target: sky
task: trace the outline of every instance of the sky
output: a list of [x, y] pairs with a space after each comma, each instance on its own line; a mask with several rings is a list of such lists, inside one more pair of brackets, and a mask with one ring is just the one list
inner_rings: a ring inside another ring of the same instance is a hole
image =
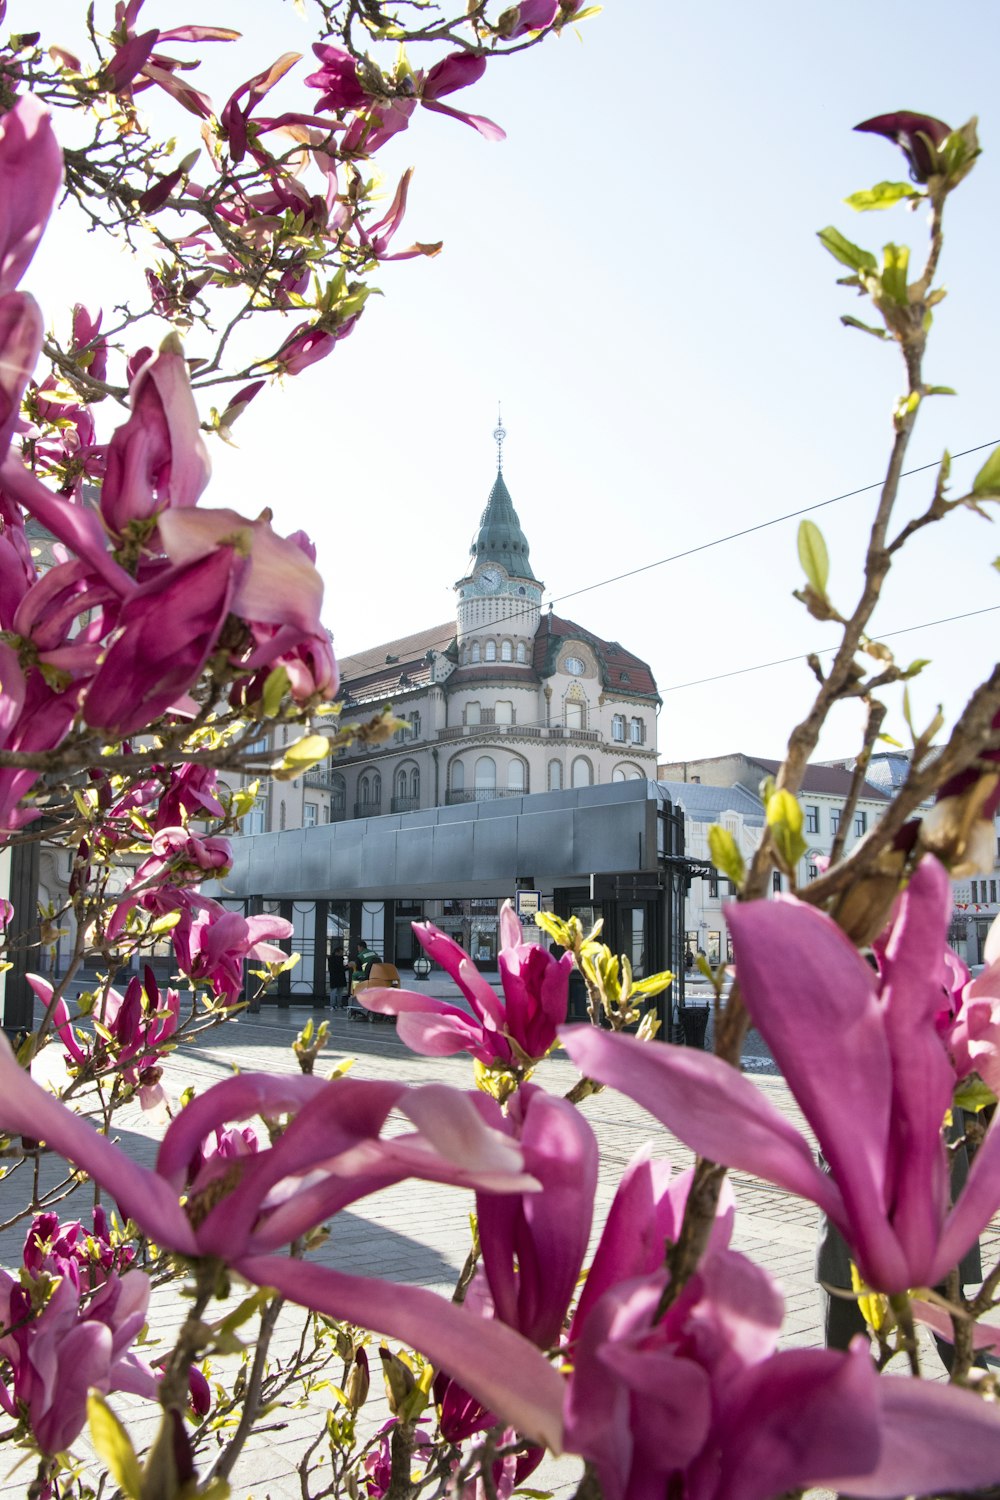
[[[235, 431], [236, 450], [213, 443], [214, 480], [203, 501], [253, 514], [270, 504], [279, 531], [303, 528], [314, 538], [328, 593], [324, 616], [343, 655], [455, 618], [454, 591], [497, 469], [492, 434], [502, 402], [505, 478], [554, 610], [649, 661], [664, 699], [657, 732], [661, 760], [734, 752], [779, 757], [815, 686], [803, 656], [835, 643], [835, 627], [811, 620], [791, 592], [802, 585], [794, 519], [727, 541], [732, 534], [880, 481], [892, 439], [891, 410], [904, 381], [897, 351], [840, 325], [841, 314], [867, 315], [815, 237], [826, 223], [876, 251], [890, 238], [924, 247], [925, 217], [903, 209], [859, 216], [842, 202], [851, 191], [906, 176], [904, 159], [887, 141], [851, 132], [855, 122], [898, 107], [924, 111], [957, 125], [978, 112], [985, 155], [950, 205], [941, 280], [950, 290], [931, 331], [926, 377], [959, 393], [924, 403], [907, 467], [1000, 441], [996, 350], [1000, 307], [994, 288], [1000, 182], [1000, 116], [995, 83], [1000, 11], [986, 0], [955, 0], [945, 27], [937, 3], [842, 3], [610, 0], [603, 13], [530, 53], [497, 63], [455, 102], [502, 124], [508, 139], [490, 144], [459, 122], [425, 112], [379, 156], [388, 177], [416, 167], [402, 243], [444, 239], [441, 256], [383, 267], [359, 329], [323, 363], [262, 393]], [[1000, 529], [964, 511], [915, 537], [888, 583], [873, 624], [903, 660], [932, 659], [910, 688], [913, 722], [921, 730], [941, 704], [949, 724], [997, 659]], [[148, 24], [210, 23], [239, 26], [244, 42], [202, 49], [203, 67], [191, 80], [221, 104], [230, 88], [289, 49], [308, 53], [312, 31], [278, 0], [145, 0]], [[53, 319], [73, 300], [111, 304], [126, 270], [114, 251], [60, 214], [27, 281]], [[874, 490], [815, 512], [831, 553], [830, 595], [846, 613], [854, 606]], [[817, 753], [845, 757], [859, 748], [863, 711], [852, 702], [834, 713]], [[75, 41], [80, 5], [46, 0], [47, 39]], [[903, 482], [900, 521], [926, 507], [935, 476], [927, 471]], [[908, 744], [900, 687], [891, 689], [886, 730]], [[6, 23], [15, 30], [38, 25], [36, 4], [12, 0]], [[968, 485], [986, 452], [955, 462], [955, 485]]]

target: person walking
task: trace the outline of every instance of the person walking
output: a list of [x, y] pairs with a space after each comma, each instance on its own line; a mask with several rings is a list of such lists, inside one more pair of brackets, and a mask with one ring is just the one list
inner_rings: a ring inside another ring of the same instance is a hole
[[329, 950], [328, 961], [330, 992], [330, 1004], [333, 1009], [341, 1008], [344, 1004], [349, 981], [343, 944], [337, 940]]

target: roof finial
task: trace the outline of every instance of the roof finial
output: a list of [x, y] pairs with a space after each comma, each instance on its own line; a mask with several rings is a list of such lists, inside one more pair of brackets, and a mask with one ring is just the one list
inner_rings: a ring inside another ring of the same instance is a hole
[[503, 443], [507, 435], [502, 423], [500, 402], [498, 400], [498, 424], [493, 434], [494, 439], [497, 444], [498, 473], [502, 473], [502, 453]]

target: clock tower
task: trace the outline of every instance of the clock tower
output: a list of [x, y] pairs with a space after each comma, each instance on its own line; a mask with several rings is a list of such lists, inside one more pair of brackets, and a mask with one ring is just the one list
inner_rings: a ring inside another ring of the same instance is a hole
[[[481, 659], [501, 659], [502, 641], [510, 641], [517, 659], [524, 661], [525, 652], [516, 649], [520, 643], [529, 658], [532, 643], [539, 624], [543, 586], [534, 576], [529, 559], [529, 548], [502, 474], [502, 446], [506, 433], [499, 423], [494, 435], [498, 450], [497, 475], [471, 545], [468, 571], [455, 585], [458, 601], [457, 617], [459, 650], [478, 639], [482, 647]], [[496, 642], [496, 653], [485, 654], [488, 641]]]

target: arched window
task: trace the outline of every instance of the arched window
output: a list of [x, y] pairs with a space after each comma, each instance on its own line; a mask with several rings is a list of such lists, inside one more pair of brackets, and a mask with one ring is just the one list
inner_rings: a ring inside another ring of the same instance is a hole
[[380, 773], [376, 772], [372, 779], [372, 803], [376, 806], [380, 805], [382, 792]]
[[578, 756], [572, 761], [571, 776], [571, 783], [573, 787], [589, 786], [593, 784], [593, 772], [590, 762], [586, 757]]
[[516, 648], [516, 659], [518, 663], [525, 663], [527, 659], [527, 654], [525, 642], [518, 641]]
[[421, 716], [418, 711], [414, 711], [411, 715], [410, 720], [410, 730], [412, 738], [419, 738], [421, 731]]
[[478, 701], [468, 702], [465, 708], [464, 715], [464, 721], [466, 725], [478, 725], [481, 721], [481, 706]]
[[567, 699], [565, 706], [565, 725], [568, 730], [581, 730], [585, 728], [585, 704], [577, 699]]
[[509, 662], [513, 660], [513, 651], [512, 642], [508, 640], [503, 640], [501, 644], [501, 660], [505, 662]]
[[369, 803], [371, 799], [371, 787], [370, 780], [367, 774], [361, 777], [359, 784], [359, 802], [364, 805]]
[[494, 791], [496, 787], [496, 764], [492, 757], [482, 756], [477, 759], [475, 766], [475, 785], [477, 793], [481, 791]]
[[343, 812], [346, 806], [346, 785], [345, 778], [339, 773], [334, 773], [331, 779], [331, 809]]
[[405, 768], [399, 768], [395, 774], [395, 788], [394, 795], [397, 797], [405, 797], [407, 794], [407, 773]]
[[415, 767], [411, 770], [410, 779], [410, 797], [415, 801], [419, 799], [420, 793], [420, 776], [419, 769]]
[[623, 782], [627, 779], [625, 771], [622, 767], [616, 767], [612, 774], [612, 782]]
[[622, 763], [614, 768], [612, 776], [612, 781], [626, 781], [640, 779], [645, 779], [644, 774], [637, 765], [629, 763]]
[[496, 642], [490, 638], [485, 645], [485, 662], [495, 662], [497, 658], [497, 651]]
[[625, 716], [621, 714], [614, 714], [612, 722], [612, 737], [615, 742], [624, 742], [626, 738], [626, 723]]
[[548, 762], [548, 766], [547, 770], [548, 774], [547, 778], [549, 790], [561, 790], [563, 787], [563, 769], [562, 764], [559, 760], [553, 759]]
[[451, 762], [450, 769], [450, 786], [453, 791], [463, 791], [465, 786], [464, 764], [459, 758]]
[[514, 722], [513, 715], [513, 706], [511, 701], [501, 700], [496, 702], [494, 709], [494, 720], [495, 724], [505, 724], [509, 725]]
[[480, 646], [478, 640], [471, 645], [470, 660], [471, 664], [478, 664], [480, 661]]
[[509, 762], [507, 773], [507, 786], [509, 791], [513, 792], [522, 793], [526, 791], [526, 770], [525, 763], [518, 758]]

